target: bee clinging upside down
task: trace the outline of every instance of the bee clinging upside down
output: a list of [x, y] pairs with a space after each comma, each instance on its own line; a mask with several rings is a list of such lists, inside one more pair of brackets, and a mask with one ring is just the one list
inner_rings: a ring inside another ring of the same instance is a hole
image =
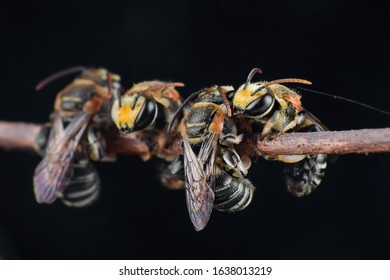
[[[127, 91], [122, 95], [114, 96], [114, 100], [111, 109], [111, 118], [119, 131], [123, 135], [134, 134], [148, 144], [149, 147], [153, 147], [151, 151], [141, 155], [144, 160], [148, 160], [155, 155], [165, 161], [160, 164], [167, 165], [161, 169], [161, 178], [162, 182], [166, 187], [176, 189], [182, 187], [183, 182], [177, 178], [166, 168], [176, 156], [170, 145], [172, 144], [170, 140], [175, 133], [167, 134], [165, 129], [173, 115], [179, 107], [181, 103], [181, 98], [179, 93], [174, 87], [183, 87], [184, 83], [172, 82], [165, 82], [154, 80], [156, 81], [147, 81], [135, 84]], [[176, 134], [178, 127], [175, 122]]]
[[82, 71], [80, 75], [71, 83], [58, 93], [55, 101], [53, 117], [47, 142], [42, 152], [44, 157], [35, 169], [34, 178], [34, 189], [37, 202], [51, 204], [59, 197], [67, 206], [80, 207], [89, 205], [95, 201], [100, 191], [100, 179], [90, 160], [99, 160], [104, 156], [105, 148], [101, 130], [110, 123], [108, 116], [108, 110], [112, 96], [119, 93], [120, 87], [120, 77], [102, 68], [85, 69], [84, 67], [76, 67], [50, 76], [37, 86], [38, 90], [53, 80], [68, 74]]
[[192, 223], [197, 231], [202, 230], [206, 225], [210, 217], [213, 208], [222, 211], [232, 212], [241, 210], [247, 207], [252, 199], [254, 188], [250, 181], [244, 178], [247, 173], [249, 163], [242, 160], [235, 150], [233, 145], [240, 143], [241, 137], [236, 134], [236, 127], [231, 115], [231, 109], [225, 94], [234, 89], [230, 87], [223, 87], [213, 86], [192, 94], [183, 104], [184, 105], [195, 97], [197, 98], [190, 107], [183, 121], [182, 130], [185, 186], [187, 206]]
[[[248, 74], [247, 82], [240, 86], [235, 93], [233, 99], [233, 104], [234, 114], [237, 118], [242, 117], [247, 118], [253, 125], [262, 124], [261, 137], [275, 137], [285, 132], [298, 131], [322, 131], [327, 129], [319, 120], [302, 106], [299, 95], [291, 89], [281, 84], [284, 83], [291, 83], [312, 84], [308, 81], [294, 78], [281, 79], [268, 82], [252, 82], [251, 80], [256, 73], [261, 73], [261, 69], [255, 68]], [[288, 191], [299, 197], [309, 194], [318, 187], [322, 180], [327, 163], [327, 155], [323, 154], [316, 155], [281, 155], [273, 157], [268, 156], [264, 158], [278, 160], [290, 164], [286, 166], [285, 173]]]

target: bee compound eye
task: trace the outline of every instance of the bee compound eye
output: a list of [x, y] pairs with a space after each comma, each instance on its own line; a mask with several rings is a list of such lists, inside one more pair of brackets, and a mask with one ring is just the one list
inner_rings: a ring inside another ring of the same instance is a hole
[[225, 94], [227, 99], [230, 101], [232, 101], [234, 97], [236, 91], [235, 90], [231, 90], [231, 91], [226, 92], [226, 94]]
[[155, 102], [154, 101], [150, 99], [146, 99], [146, 100], [139, 113], [136, 119], [134, 126], [134, 131], [141, 130], [151, 125], [154, 121], [157, 114], [157, 106]]
[[261, 97], [255, 100], [247, 106], [244, 113], [249, 116], [254, 116], [254, 117], [263, 115], [265, 113], [270, 110], [274, 103], [275, 99], [273, 95], [269, 94], [266, 94]]

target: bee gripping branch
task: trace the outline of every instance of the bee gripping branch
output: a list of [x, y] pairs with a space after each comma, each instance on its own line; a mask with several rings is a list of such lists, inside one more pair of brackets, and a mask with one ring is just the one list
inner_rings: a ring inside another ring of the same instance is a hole
[[[330, 131], [316, 132], [294, 133], [285, 133], [271, 140], [258, 138], [256, 141], [257, 151], [259, 155], [281, 155], [304, 154], [338, 154], [361, 153], [390, 153], [390, 128], [381, 128], [379, 129], [366, 129], [343, 131]], [[36, 137], [44, 125], [19, 122], [10, 122], [0, 121], [0, 149], [7, 150], [27, 150], [36, 151], [37, 147], [36, 142]], [[136, 154], [141, 155], [146, 153], [154, 148], [149, 146], [141, 140], [131, 134], [125, 137], [113, 132], [107, 139], [108, 149], [108, 154]], [[181, 151], [177, 147], [180, 145], [172, 145], [176, 148], [174, 152], [179, 154]], [[251, 144], [251, 140], [244, 144]], [[254, 149], [248, 146], [249, 151]], [[174, 141], [180, 141], [179, 138]]]

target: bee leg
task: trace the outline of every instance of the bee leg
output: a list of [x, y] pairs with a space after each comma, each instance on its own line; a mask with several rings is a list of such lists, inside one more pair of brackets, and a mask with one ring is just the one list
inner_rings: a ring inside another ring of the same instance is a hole
[[88, 129], [87, 133], [87, 137], [88, 141], [86, 149], [91, 160], [96, 161], [103, 159], [106, 155], [106, 144], [103, 136], [100, 130], [97, 129], [91, 126]]
[[307, 114], [303, 111], [299, 112], [291, 119], [291, 114], [283, 111], [276, 111], [272, 117], [265, 123], [262, 133], [263, 140], [270, 140], [274, 139], [278, 137], [282, 134], [288, 131], [299, 128], [304, 121]]
[[184, 160], [183, 155], [179, 155], [175, 160], [170, 163], [169, 162], [165, 162], [161, 163], [158, 169], [159, 170], [160, 178], [162, 185], [170, 189], [182, 189], [184, 186], [184, 163], [183, 165]]
[[226, 164], [229, 168], [230, 169], [238, 169], [242, 174], [247, 175], [249, 166], [247, 162], [243, 163], [240, 157], [234, 148], [233, 148], [228, 147], [223, 149], [222, 154], [222, 158]]
[[48, 123], [44, 125], [37, 135], [35, 139], [36, 150], [39, 155], [43, 157], [45, 154], [46, 149], [48, 142], [51, 130], [51, 123]]
[[[261, 138], [260, 139], [264, 141], [269, 141], [274, 139], [287, 132], [287, 131], [299, 129], [304, 122], [306, 116], [306, 112], [302, 111], [295, 114], [285, 110], [283, 111], [276, 111], [272, 117], [265, 123]], [[268, 160], [276, 160], [288, 163], [297, 162], [305, 158], [305, 155], [281, 155], [277, 156], [262, 156]]]
[[[324, 176], [327, 163], [328, 156], [325, 154], [319, 154], [317, 155], [313, 155], [305, 156], [302, 160], [292, 164], [287, 165], [285, 169], [285, 177], [288, 191], [295, 195], [299, 197], [304, 196], [309, 194], [317, 188], [321, 182]], [[305, 131], [320, 131], [324, 130], [317, 124], [313, 124], [309, 126], [304, 128]]]
[[[306, 116], [306, 112], [302, 111], [297, 113], [287, 111], [289, 110], [283, 110], [281, 111], [276, 111], [271, 118], [267, 120], [261, 133], [260, 140], [265, 141], [269, 141], [274, 139], [278, 137], [287, 131], [299, 129], [304, 122]], [[305, 158], [305, 155], [289, 155], [269, 156], [262, 156], [268, 160], [276, 160], [288, 163], [297, 162]]]
[[237, 135], [233, 133], [228, 133], [230, 134], [222, 135], [220, 136], [219, 143], [224, 146], [230, 146], [234, 144], [238, 145], [243, 140], [244, 134]]
[[184, 157], [183, 155], [179, 155], [170, 163], [168, 167], [171, 173], [174, 174], [181, 174], [178, 176], [182, 176], [182, 179], [184, 179]]

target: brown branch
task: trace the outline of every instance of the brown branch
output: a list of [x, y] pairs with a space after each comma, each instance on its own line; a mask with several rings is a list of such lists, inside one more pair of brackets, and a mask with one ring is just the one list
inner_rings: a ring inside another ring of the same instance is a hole
[[[7, 150], [30, 150], [37, 151], [37, 146], [35, 141], [38, 134], [45, 125], [17, 122], [8, 122], [0, 121], [0, 148]], [[149, 147], [134, 135], [130, 135], [125, 137], [114, 134], [113, 136], [108, 138], [108, 149], [110, 154], [143, 154], [149, 152]]]
[[[317, 154], [321, 153], [332, 154], [367, 153], [390, 152], [390, 128], [384, 128], [380, 129], [368, 129], [344, 131], [335, 131], [300, 133], [286, 133], [272, 140], [257, 140], [256, 145], [258, 150], [257, 153], [262, 155]], [[0, 122], [0, 148], [11, 150], [15, 149], [32, 150], [36, 149], [35, 139], [43, 125], [26, 123], [8, 122]], [[141, 140], [134, 134], [124, 137], [114, 132], [107, 137], [108, 147], [108, 153], [113, 154], [135, 154], [142, 155], [154, 149]], [[246, 141], [241, 148], [246, 150], [249, 155], [256, 153], [255, 149], [251, 141]], [[172, 149], [171, 154], [180, 153], [179, 138], [172, 140]]]
[[339, 154], [362, 153], [367, 153], [390, 152], [390, 128], [383, 128], [379, 129], [367, 129], [343, 131], [330, 131], [303, 133], [286, 133], [272, 140], [258, 140], [256, 144], [261, 154], [266, 155], [280, 155], [303, 154]]
[[15, 149], [32, 150], [36, 149], [35, 139], [37, 135], [42, 128], [42, 125], [28, 123], [8, 122], [0, 122], [0, 148], [8, 150]]

